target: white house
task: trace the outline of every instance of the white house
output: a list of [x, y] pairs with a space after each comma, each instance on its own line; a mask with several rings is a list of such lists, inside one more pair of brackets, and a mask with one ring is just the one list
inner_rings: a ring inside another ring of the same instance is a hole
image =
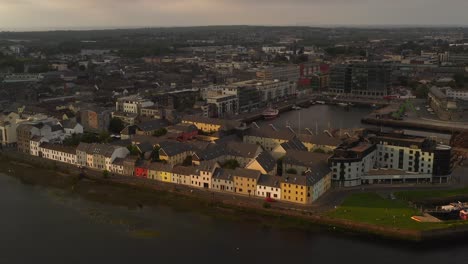
[[66, 121], [62, 121], [61, 124], [65, 132], [66, 136], [69, 136], [75, 134], [82, 134], [84, 133], [84, 129], [82, 125], [74, 121], [70, 120], [64, 120]]
[[39, 156], [48, 159], [60, 162], [67, 163], [72, 165], [76, 165], [77, 163], [76, 148], [72, 147], [70, 147], [58, 144], [52, 144], [44, 142], [40, 144], [39, 149]]
[[260, 197], [271, 198], [276, 200], [280, 200], [281, 198], [281, 186], [280, 177], [266, 174], [262, 174], [264, 175], [261, 175], [256, 186], [256, 196]]

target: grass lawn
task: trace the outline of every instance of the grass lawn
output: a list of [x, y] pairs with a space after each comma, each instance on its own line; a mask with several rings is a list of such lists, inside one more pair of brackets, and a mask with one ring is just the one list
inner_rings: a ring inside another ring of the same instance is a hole
[[448, 227], [446, 223], [420, 223], [411, 219], [411, 216], [420, 215], [419, 211], [408, 206], [407, 202], [400, 200], [394, 200], [386, 199], [374, 193], [362, 193], [349, 196], [341, 206], [329, 213], [330, 217], [378, 225], [383, 226], [395, 227], [405, 229], [427, 230], [428, 229]]
[[415, 201], [430, 198], [445, 198], [458, 196], [463, 195], [467, 195], [468, 197], [468, 188], [462, 188], [464, 189], [442, 190], [420, 191], [404, 191], [395, 193], [395, 196], [399, 199], [410, 201]]

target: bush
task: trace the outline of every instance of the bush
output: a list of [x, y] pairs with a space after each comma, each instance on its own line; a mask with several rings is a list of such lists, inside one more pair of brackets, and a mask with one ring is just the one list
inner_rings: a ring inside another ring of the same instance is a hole
[[316, 153], [320, 153], [325, 154], [326, 152], [326, 151], [320, 148], [316, 148], [318, 149], [314, 149], [313, 152]]
[[109, 171], [105, 170], [103, 172], [103, 178], [106, 179], [109, 177]]

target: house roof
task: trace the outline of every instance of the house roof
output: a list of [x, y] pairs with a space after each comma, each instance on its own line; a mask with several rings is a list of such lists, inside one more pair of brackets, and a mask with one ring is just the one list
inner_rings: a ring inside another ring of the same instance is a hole
[[281, 182], [284, 183], [288, 183], [297, 185], [308, 186], [313, 186], [326, 176], [329, 173], [325, 174], [315, 173], [312, 172], [305, 175], [300, 175], [286, 174], [281, 178]]
[[257, 185], [260, 185], [270, 187], [279, 188], [282, 178], [278, 176], [275, 176], [266, 174], [262, 174], [259, 179], [257, 183]]
[[213, 179], [217, 179], [224, 180], [233, 181], [233, 177], [235, 174], [235, 170], [221, 168], [217, 168], [214, 173], [213, 175]]
[[275, 169], [276, 165], [277, 165], [276, 161], [268, 152], [264, 151], [260, 153], [255, 159], [263, 169], [264, 167], [265, 171], [269, 172]]
[[153, 150], [153, 145], [148, 142], [144, 142], [136, 145], [138, 149], [139, 149], [141, 153], [152, 152]]
[[172, 156], [189, 151], [193, 151], [194, 150], [192, 146], [188, 144], [181, 143], [177, 142], [166, 141], [159, 143], [160, 149], [161, 147], [160, 151], [162, 151], [168, 156]]
[[252, 178], [258, 180], [259, 176], [260, 178], [261, 173], [260, 171], [247, 169], [243, 168], [236, 168], [234, 171], [234, 176], [248, 178]]
[[255, 144], [244, 143], [232, 142], [228, 142], [227, 144], [227, 148], [230, 154], [235, 156], [239, 156], [247, 158], [255, 158], [257, 153], [261, 148], [259, 145]]
[[40, 148], [43, 148], [61, 152], [71, 154], [76, 155], [76, 148], [59, 144], [52, 144], [45, 142], [40, 144]]
[[201, 171], [213, 171], [216, 167], [220, 167], [219, 163], [216, 161], [202, 161], [199, 167]]
[[167, 127], [169, 124], [166, 120], [160, 119], [155, 119], [141, 123], [137, 125], [138, 129], [142, 131], [152, 131]]
[[181, 175], [187, 175], [187, 176], [191, 175], [198, 174], [197, 171], [198, 172], [197, 168], [192, 166], [176, 166], [172, 169], [172, 173], [178, 174]]
[[112, 164], [120, 166], [123, 166], [124, 162], [125, 159], [121, 158], [116, 158], [113, 162]]
[[259, 128], [251, 128], [247, 133], [248, 136], [252, 136], [266, 138], [270, 138], [283, 140], [287, 140], [287, 141], [291, 140], [295, 137], [295, 133], [288, 129], [273, 130], [275, 129], [268, 127], [261, 127]]
[[331, 171], [328, 166], [327, 161], [330, 155], [318, 153], [314, 153], [305, 151], [299, 151], [290, 150], [286, 154], [283, 160], [284, 164], [291, 164], [305, 167], [310, 168], [313, 173], [318, 172], [321, 174], [327, 174]]
[[173, 166], [172, 165], [158, 162], [152, 162], [154, 163], [150, 163], [148, 167], [150, 171], [156, 171], [171, 172], [173, 168]]
[[223, 129], [228, 130], [241, 126], [241, 122], [233, 120], [220, 119], [214, 118], [209, 118], [200, 116], [196, 116], [192, 115], [190, 116], [184, 116], [181, 120], [187, 122], [200, 123], [218, 125], [222, 127]]
[[198, 131], [198, 129], [195, 125], [188, 123], [181, 123], [170, 127], [168, 127], [168, 131], [172, 133], [190, 133], [196, 131]]
[[77, 151], [80, 151], [85, 152], [88, 154], [93, 154], [100, 155], [108, 157], [111, 157], [114, 152], [121, 147], [109, 144], [99, 144], [95, 143], [91, 144], [82, 142], [77, 146]]
[[308, 150], [302, 142], [296, 137], [295, 137], [287, 142], [282, 143], [281, 146], [282, 146], [284, 150], [295, 150], [306, 151]]

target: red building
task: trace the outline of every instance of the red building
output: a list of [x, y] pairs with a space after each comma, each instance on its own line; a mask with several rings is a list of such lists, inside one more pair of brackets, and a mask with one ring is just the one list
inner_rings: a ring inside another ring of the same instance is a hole
[[141, 178], [148, 178], [149, 164], [146, 162], [138, 162], [135, 166], [135, 176]]
[[174, 138], [178, 141], [183, 142], [190, 140], [195, 139], [198, 134], [198, 129], [195, 125], [186, 123], [182, 123], [168, 128], [168, 132], [170, 133], [172, 138]]

